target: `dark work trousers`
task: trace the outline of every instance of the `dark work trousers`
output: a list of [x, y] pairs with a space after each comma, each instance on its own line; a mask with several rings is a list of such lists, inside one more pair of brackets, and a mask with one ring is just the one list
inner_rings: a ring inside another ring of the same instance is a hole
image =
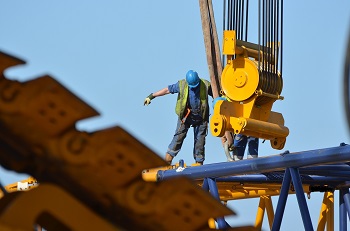
[[184, 124], [179, 118], [178, 120], [176, 128], [175, 133], [171, 142], [168, 147], [167, 154], [168, 152], [171, 156], [175, 157], [181, 149], [183, 143], [189, 129], [192, 125], [193, 129], [194, 137], [194, 141], [193, 156], [196, 162], [203, 162], [205, 159], [205, 141], [207, 134], [208, 126], [208, 122], [206, 121], [194, 122], [191, 118], [187, 118], [187, 119]]
[[248, 148], [247, 153], [248, 158], [256, 158], [258, 157], [258, 153], [259, 139], [254, 137], [251, 137], [239, 134], [236, 134], [235, 137], [233, 145], [234, 147], [234, 156], [235, 154], [238, 158], [239, 159], [243, 159], [243, 158], [247, 144], [248, 144]]

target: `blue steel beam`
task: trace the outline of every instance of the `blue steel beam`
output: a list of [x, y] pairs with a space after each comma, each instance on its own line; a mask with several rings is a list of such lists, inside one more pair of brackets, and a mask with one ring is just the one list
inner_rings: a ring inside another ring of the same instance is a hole
[[345, 189], [344, 187], [342, 190], [341, 188], [343, 195], [343, 196], [345, 207], [346, 208], [349, 219], [350, 219], [350, 196], [349, 189], [347, 188]]
[[279, 231], [280, 229], [281, 224], [285, 208], [288, 196], [291, 180], [291, 175], [288, 167], [285, 171], [285, 172], [279, 197], [278, 202], [276, 209], [275, 215], [271, 231]]
[[336, 165], [330, 165], [312, 166], [304, 167], [299, 169], [300, 173], [303, 174], [318, 175], [329, 176], [348, 177], [350, 178], [350, 166], [347, 164], [338, 164]]
[[[275, 171], [274, 173], [258, 174], [245, 175], [235, 176], [222, 177], [216, 178], [217, 183], [218, 182], [234, 182], [255, 183], [262, 183], [266, 184], [273, 183], [281, 183], [283, 179], [284, 173], [280, 172], [276, 173]], [[325, 176], [305, 175], [301, 175], [302, 182], [305, 184], [309, 184], [330, 185], [337, 185], [342, 184], [348, 180], [350, 180], [350, 177], [349, 179], [345, 179], [342, 177], [329, 177]]]
[[340, 171], [348, 171], [350, 170], [350, 166], [347, 164], [329, 164], [325, 165], [311, 166], [298, 169], [300, 170], [300, 172], [305, 169], [310, 170], [320, 170], [331, 171], [335, 170]]
[[342, 146], [293, 153], [283, 153], [283, 154], [244, 160], [232, 162], [227, 162], [208, 164], [202, 166], [190, 167], [185, 168], [183, 171], [176, 172], [176, 170], [159, 170], [157, 173], [157, 177], [158, 181], [179, 176], [186, 176], [192, 179], [202, 179], [206, 177], [211, 177], [215, 178], [225, 176], [235, 175], [250, 174], [284, 170], [285, 168], [292, 167], [304, 167], [312, 165], [319, 165], [350, 162], [350, 145], [341, 145]]
[[332, 176], [341, 177], [345, 178], [350, 179], [350, 170], [349, 172], [343, 171], [334, 171], [318, 170], [320, 171], [314, 170], [310, 170], [304, 171], [306, 170], [300, 170], [300, 173], [303, 174], [313, 175], [326, 176]]
[[[207, 191], [211, 193], [213, 197], [220, 201], [220, 197], [218, 192], [217, 183], [216, 185], [215, 179], [205, 178], [202, 185], [203, 190]], [[227, 228], [230, 227], [230, 226], [223, 217], [220, 217], [216, 219], [218, 226], [219, 229]]]
[[[311, 166], [299, 168], [300, 175], [301, 174], [315, 175], [326, 176], [330, 176], [345, 177], [350, 178], [350, 166], [347, 164], [341, 164], [333, 165], [335, 164], [331, 164], [327, 165]], [[282, 171], [278, 173], [282, 174]]]
[[209, 191], [209, 187], [208, 180], [206, 177], [203, 181], [202, 188], [203, 190], [208, 191]]
[[346, 192], [344, 189], [340, 189], [342, 190], [339, 190], [339, 231], [347, 231], [347, 218], [346, 213], [347, 213], [344, 200], [344, 196]]
[[304, 227], [306, 231], [313, 231], [313, 229], [310, 215], [306, 201], [299, 172], [297, 168], [289, 168], [291, 174], [293, 185], [295, 189], [298, 203], [304, 225]]
[[[208, 184], [210, 192], [214, 198], [216, 198], [219, 202], [220, 200], [220, 198], [217, 186], [215, 179], [216, 178], [207, 178], [206, 180]], [[216, 219], [218, 226], [219, 229], [222, 229], [230, 227], [227, 223], [224, 218], [220, 217], [222, 218], [216, 218]]]

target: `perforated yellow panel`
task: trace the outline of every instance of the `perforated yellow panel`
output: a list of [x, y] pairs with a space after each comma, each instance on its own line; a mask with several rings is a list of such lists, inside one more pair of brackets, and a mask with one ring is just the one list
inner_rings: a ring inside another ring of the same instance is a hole
[[[26, 82], [11, 81], [5, 78], [0, 81], [0, 158], [0, 164], [9, 169], [29, 174], [42, 183], [48, 182], [53, 183], [68, 192], [91, 209], [117, 227], [121, 227], [127, 230], [180, 230], [202, 230], [208, 228], [208, 219], [234, 213], [186, 178], [169, 180], [159, 183], [144, 182], [141, 175], [144, 169], [149, 169], [167, 165], [165, 161], [123, 129], [117, 126], [94, 132], [77, 131], [74, 124], [81, 119], [97, 115], [96, 111], [62, 86], [51, 77], [46, 76]], [[0, 66], [12, 65], [22, 63], [14, 58], [1, 53], [0, 58]], [[85, 222], [94, 222], [89, 219]]]

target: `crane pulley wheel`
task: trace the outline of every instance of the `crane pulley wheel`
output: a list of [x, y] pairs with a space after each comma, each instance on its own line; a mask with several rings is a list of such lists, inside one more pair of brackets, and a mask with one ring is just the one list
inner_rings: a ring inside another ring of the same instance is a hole
[[[282, 77], [278, 72], [277, 74], [266, 71], [261, 70], [259, 75], [258, 67], [258, 63], [248, 58], [238, 57], [228, 63], [223, 71], [221, 79], [222, 88], [224, 93], [230, 100], [240, 102], [244, 101], [257, 94], [257, 91], [261, 90], [262, 92], [274, 95], [279, 96], [282, 90], [283, 84]], [[270, 97], [262, 96], [258, 96], [256, 102], [257, 105], [262, 105], [276, 99]]]
[[[263, 92], [268, 93], [274, 95], [280, 95], [282, 91], [283, 85], [283, 81], [282, 77], [279, 72], [277, 74], [266, 71], [261, 71], [259, 77], [259, 84], [258, 88], [262, 90]], [[263, 96], [259, 96], [256, 101], [257, 106], [258, 105], [262, 105], [267, 103], [274, 99], [267, 97]]]
[[223, 91], [227, 97], [234, 101], [243, 101], [251, 97], [255, 92], [258, 86], [259, 82], [259, 72], [258, 74], [257, 66], [254, 62], [247, 58], [240, 57], [235, 59], [228, 63], [222, 73], [221, 82]]

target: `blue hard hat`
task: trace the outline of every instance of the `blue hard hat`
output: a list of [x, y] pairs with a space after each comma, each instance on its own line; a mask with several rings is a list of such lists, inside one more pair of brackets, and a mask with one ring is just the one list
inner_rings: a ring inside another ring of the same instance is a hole
[[194, 88], [198, 86], [200, 82], [200, 80], [196, 71], [190, 70], [189, 70], [186, 75], [186, 82], [187, 82], [189, 87], [192, 88]]

